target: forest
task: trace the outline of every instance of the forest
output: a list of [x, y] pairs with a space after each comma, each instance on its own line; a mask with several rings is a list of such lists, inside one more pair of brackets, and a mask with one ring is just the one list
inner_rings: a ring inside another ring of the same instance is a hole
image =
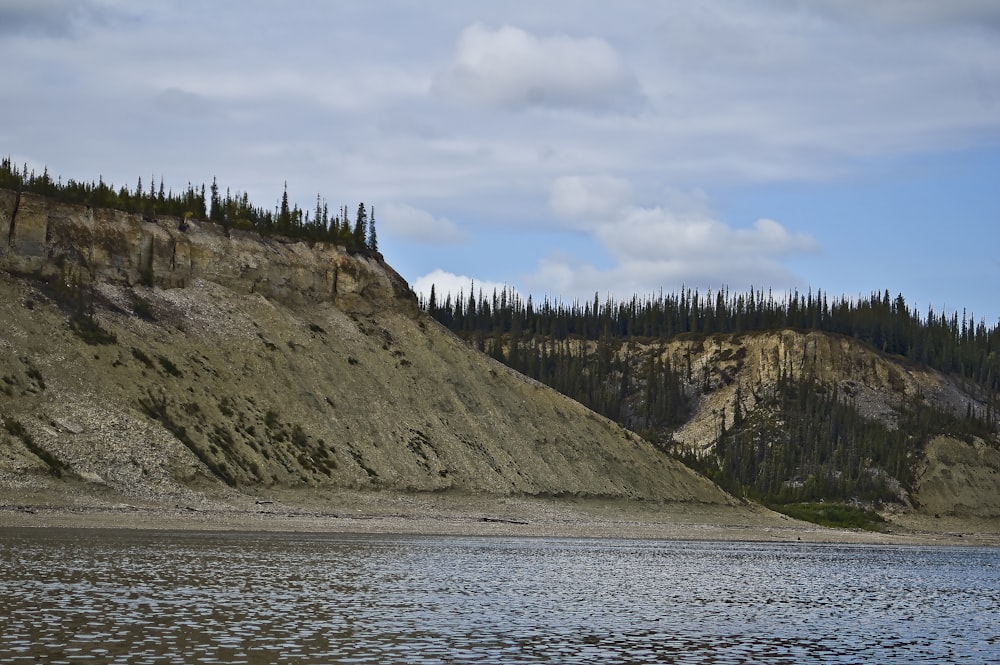
[[185, 190], [179, 193], [165, 189], [162, 177], [157, 187], [155, 178], [151, 177], [147, 187], [139, 177], [133, 190], [124, 185], [117, 188], [100, 178], [95, 182], [53, 179], [46, 168], [38, 175], [26, 165], [19, 167], [7, 157], [0, 161], [0, 188], [42, 195], [59, 202], [120, 210], [152, 219], [160, 216], [207, 221], [221, 225], [225, 230], [238, 229], [256, 232], [266, 236], [275, 235], [342, 245], [352, 251], [378, 252], [374, 207], [368, 211], [363, 203], [359, 204], [353, 220], [346, 205], [331, 213], [326, 200], [318, 193], [314, 210], [303, 211], [297, 204], [290, 204], [286, 184], [280, 201], [271, 209], [253, 204], [245, 192], [227, 190], [223, 194], [215, 178], [207, 191], [204, 184], [196, 187], [189, 182]]
[[[736, 494], [775, 504], [820, 500], [876, 502], [893, 500], [912, 488], [914, 454], [936, 434], [995, 440], [1000, 412], [1000, 329], [968, 314], [927, 312], [924, 316], [908, 307], [903, 296], [884, 291], [857, 298], [831, 298], [823, 292], [775, 294], [754, 289], [745, 293], [682, 291], [645, 298], [564, 303], [545, 300], [539, 305], [506, 288], [489, 295], [474, 292], [439, 302], [433, 289], [421, 307], [448, 328], [498, 360], [638, 432]], [[691, 375], [690, 367], [672, 366], [661, 349], [668, 340], [697, 341], [720, 335], [735, 336], [780, 330], [817, 331], [850, 337], [903, 362], [927, 366], [953, 376], [977, 402], [961, 417], [916, 403], [903, 405], [895, 428], [863, 418], [850, 399], [811, 377], [782, 377], [773, 393], [762, 397], [753, 413], [741, 413], [739, 396], [732, 406], [730, 427], [720, 420], [713, 454], [706, 456], [676, 446], [671, 434], [691, 417], [695, 400], [712, 388]]]

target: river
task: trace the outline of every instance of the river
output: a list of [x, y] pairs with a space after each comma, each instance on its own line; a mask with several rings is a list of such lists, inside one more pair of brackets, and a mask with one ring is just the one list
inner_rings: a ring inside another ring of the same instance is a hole
[[646, 541], [631, 540], [38, 529], [0, 529], [0, 662], [7, 663], [488, 663], [1000, 663], [1000, 549], [978, 548]]

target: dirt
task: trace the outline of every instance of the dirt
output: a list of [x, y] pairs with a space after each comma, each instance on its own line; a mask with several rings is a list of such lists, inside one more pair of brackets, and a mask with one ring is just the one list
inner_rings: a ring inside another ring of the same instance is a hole
[[38, 492], [14, 499], [0, 497], [0, 527], [272, 531], [528, 537], [614, 538], [668, 540], [836, 543], [880, 545], [1000, 546], [1000, 524], [995, 520], [950, 517], [936, 518], [912, 513], [892, 517], [886, 532], [826, 528], [792, 519], [754, 504], [729, 505], [678, 502], [522, 497], [493, 497], [455, 493], [413, 493], [279, 490], [265, 493], [171, 505], [116, 502], [121, 497], [78, 494], [68, 504], [60, 495]]

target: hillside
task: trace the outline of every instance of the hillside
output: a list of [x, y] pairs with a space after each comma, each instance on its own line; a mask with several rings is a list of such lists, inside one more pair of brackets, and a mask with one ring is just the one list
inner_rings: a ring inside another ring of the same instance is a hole
[[301, 488], [476, 493], [493, 495], [581, 496], [724, 504], [733, 500], [708, 481], [629, 431], [476, 352], [422, 313], [406, 283], [373, 252], [350, 253], [342, 248], [224, 230], [212, 224], [165, 218], [144, 221], [139, 215], [54, 202], [32, 194], [0, 193], [0, 364], [0, 493], [9, 504], [39, 492], [107, 497], [107, 501], [193, 503], [206, 496], [261, 495], [273, 489]]
[[775, 505], [815, 502], [859, 503], [885, 511], [920, 509], [938, 514], [997, 516], [1000, 492], [998, 419], [1000, 403], [996, 346], [1000, 330], [933, 313], [924, 320], [907, 308], [901, 295], [893, 302], [886, 292], [858, 302], [792, 295], [782, 301], [761, 293], [699, 297], [689, 292], [617, 304], [524, 304], [512, 293], [434, 301], [421, 305], [481, 350], [630, 428], [713, 479], [734, 494]]
[[[907, 360], [840, 333], [785, 329], [610, 341], [573, 338], [559, 347], [587, 365], [558, 365], [555, 343], [540, 336], [498, 336], [508, 356], [515, 347], [526, 371], [555, 363], [564, 376], [600, 378], [599, 404], [615, 406], [620, 425], [478, 351], [422, 311], [410, 289], [377, 252], [271, 236], [195, 220], [147, 216], [54, 201], [34, 194], [0, 190], [0, 474], [0, 505], [244, 505], [291, 497], [320, 511], [332, 493], [350, 492], [350, 500], [392, 513], [397, 503], [376, 496], [438, 497], [426, 504], [445, 512], [445, 497], [525, 499], [559, 497], [681, 505], [732, 508], [738, 495], [780, 497], [793, 492], [874, 500], [890, 513], [995, 520], [1000, 514], [1000, 443], [982, 424], [997, 400], [974, 382]], [[743, 512], [734, 519], [781, 525], [775, 516]], [[729, 494], [675, 458], [686, 459], [729, 488]], [[471, 334], [469, 342], [501, 357], [490, 341]], [[849, 478], [838, 469], [845, 452], [853, 454]], [[824, 435], [823, 427], [844, 427], [843, 439]], [[808, 460], [800, 443], [813, 436]], [[665, 379], [652, 405], [659, 371]], [[674, 510], [672, 519], [695, 519]]]
[[[985, 411], [980, 393], [941, 372], [880, 353], [863, 343], [837, 334], [787, 331], [732, 336], [718, 335], [704, 341], [678, 341], [662, 349], [679, 367], [690, 359], [697, 377], [686, 385], [693, 398], [693, 414], [684, 424], [665, 435], [676, 449], [722, 458], [746, 489], [775, 500], [792, 494], [787, 486], [799, 487], [828, 475], [828, 488], [815, 487], [814, 498], [858, 498], [941, 514], [1000, 516], [1000, 437], [966, 414]], [[799, 446], [798, 455], [786, 449]], [[822, 408], [837, 408], [834, 415]]]

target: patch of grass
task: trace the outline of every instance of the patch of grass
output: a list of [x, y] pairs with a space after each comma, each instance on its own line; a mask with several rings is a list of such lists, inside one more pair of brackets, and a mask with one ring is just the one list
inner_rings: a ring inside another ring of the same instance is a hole
[[51, 473], [57, 477], [62, 477], [64, 471], [69, 471], [67, 465], [36, 443], [31, 435], [20, 421], [9, 417], [3, 417], [3, 423], [4, 429], [11, 435], [20, 439], [29, 451], [41, 459], [49, 468]]
[[131, 351], [133, 357], [144, 365], [149, 369], [153, 369], [153, 363], [151, 359], [141, 350], [137, 348], [133, 347]]
[[115, 334], [104, 329], [97, 320], [96, 318], [90, 315], [83, 314], [70, 317], [69, 322], [70, 328], [86, 343], [93, 346], [104, 345], [112, 345], [117, 343], [117, 338]]
[[156, 322], [156, 318], [152, 304], [149, 300], [137, 295], [133, 295], [133, 311], [135, 315], [144, 320], [152, 322]]
[[797, 519], [833, 528], [842, 528], [861, 529], [871, 531], [883, 531], [885, 524], [885, 520], [873, 511], [845, 504], [835, 503], [796, 503], [794, 504], [781, 504], [768, 506], [773, 510]]
[[293, 444], [300, 448], [304, 448], [308, 446], [308, 437], [300, 425], [296, 424], [292, 427], [291, 440]]
[[181, 378], [183, 374], [172, 361], [161, 355], [157, 357], [161, 366], [167, 373], [176, 378]]
[[152, 391], [147, 391], [147, 397], [138, 399], [140, 407], [146, 415], [158, 421], [205, 464], [211, 472], [229, 485], [234, 487], [238, 485], [236, 477], [229, 470], [225, 462], [218, 462], [206, 452], [190, 436], [186, 427], [174, 419], [169, 410], [167, 396], [156, 396]]
[[24, 360], [28, 367], [26, 371], [27, 376], [35, 382], [40, 390], [44, 391], [46, 387], [42, 374], [30, 361]]
[[224, 397], [218, 401], [218, 408], [221, 414], [226, 417], [229, 418], [233, 417], [234, 414], [233, 403], [230, 397]]

